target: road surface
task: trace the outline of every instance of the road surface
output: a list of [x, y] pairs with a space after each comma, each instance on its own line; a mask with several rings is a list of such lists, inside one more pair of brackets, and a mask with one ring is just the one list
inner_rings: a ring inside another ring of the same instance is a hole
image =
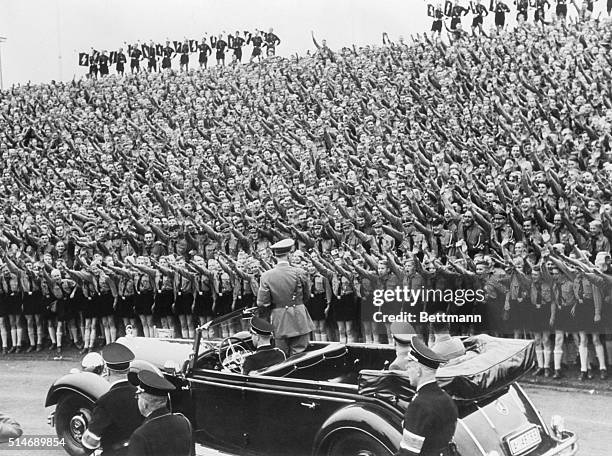
[[[47, 390], [54, 380], [74, 367], [78, 367], [79, 358], [75, 355], [73, 359], [55, 360], [50, 356], [46, 359], [41, 359], [40, 355], [35, 359], [30, 357], [17, 359], [9, 357], [0, 357], [0, 410], [13, 417], [22, 425], [25, 435], [39, 435], [54, 436], [54, 430], [47, 425], [47, 417], [52, 409], [45, 409], [44, 404]], [[612, 395], [596, 394], [574, 391], [559, 391], [537, 387], [523, 386], [548, 423], [553, 414], [565, 416], [567, 428], [576, 432], [580, 440], [580, 454], [591, 456], [609, 456], [612, 445]], [[63, 450], [49, 451], [34, 451], [30, 450], [18, 451], [0, 449], [0, 456], [29, 456], [39, 454], [54, 456], [61, 456], [66, 454]], [[206, 452], [207, 456], [220, 455], [213, 450]]]

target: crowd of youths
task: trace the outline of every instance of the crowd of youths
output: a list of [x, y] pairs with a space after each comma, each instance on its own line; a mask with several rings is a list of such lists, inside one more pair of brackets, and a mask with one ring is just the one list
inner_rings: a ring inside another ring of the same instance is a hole
[[[491, 0], [487, 3], [482, 0], [472, 0], [468, 2], [457, 0], [446, 0], [443, 7], [442, 2], [427, 5], [427, 15], [433, 19], [431, 27], [432, 38], [441, 37], [443, 24], [451, 40], [465, 37], [468, 33], [462, 23], [462, 17], [471, 16], [471, 35], [486, 34], [483, 23], [490, 13], [493, 20], [493, 31], [501, 32], [507, 25], [507, 14], [516, 15], [517, 23], [522, 24], [532, 19], [533, 23], [543, 27], [553, 22], [561, 21], [565, 23], [568, 19], [569, 8], [575, 10], [579, 20], [589, 20], [593, 17], [596, 0], [549, 0], [515, 0], [511, 1], [497, 0]], [[609, 17], [612, 12], [612, 0], [607, 0], [606, 10]], [[445, 23], [450, 18], [450, 24]], [[549, 11], [553, 5], [553, 11]]]
[[257, 29], [253, 32], [245, 31], [236, 31], [234, 35], [223, 32], [217, 35], [204, 36], [201, 41], [186, 38], [182, 41], [172, 41], [168, 40], [163, 44], [157, 43], [152, 40], [145, 44], [139, 42], [132, 44], [125, 43], [127, 55], [122, 47], [115, 51], [97, 50], [92, 48], [90, 52], [79, 52], [79, 65], [88, 67], [88, 77], [95, 78], [108, 76], [113, 65], [117, 75], [124, 75], [129, 60], [130, 74], [141, 72], [141, 61], [146, 72], [168, 71], [172, 69], [174, 60], [178, 57], [179, 61], [179, 71], [184, 72], [190, 71], [190, 58], [195, 54], [200, 69], [207, 69], [209, 57], [214, 53], [214, 58], [218, 66], [224, 66], [226, 62], [226, 53], [231, 52], [231, 64], [242, 62], [244, 46], [252, 46], [249, 62], [255, 61], [260, 62], [265, 51], [265, 57], [272, 57], [276, 55], [276, 47], [282, 42], [274, 32], [272, 27], [266, 32]]
[[[482, 325], [452, 326], [453, 333], [484, 332], [535, 339], [539, 374], [560, 376], [564, 349], [574, 338], [578, 346], [582, 379], [590, 377], [589, 340], [605, 378], [605, 340], [612, 327], [612, 270], [609, 251], [612, 232], [612, 157], [611, 152], [612, 98], [609, 53], [612, 35], [610, 22], [584, 21], [541, 28], [532, 24], [448, 45], [428, 39], [331, 51], [323, 41], [308, 58], [270, 59], [259, 64], [209, 68], [207, 72], [162, 72], [12, 88], [0, 96], [1, 254], [0, 336], [4, 353], [61, 348], [70, 342], [85, 351], [113, 341], [130, 324], [147, 338], [163, 327], [177, 337], [192, 338], [196, 327], [218, 315], [255, 304], [260, 273], [273, 265], [269, 245], [288, 236], [298, 241], [292, 261], [310, 272], [312, 291], [308, 308], [316, 324], [313, 339], [387, 343], [387, 324], [373, 322], [375, 291], [397, 289], [484, 290], [484, 299], [468, 309], [486, 316]], [[465, 313], [468, 307], [436, 300], [415, 306], [428, 312]], [[405, 302], [384, 302], [385, 314], [401, 313]], [[240, 328], [223, 327], [222, 337]]]

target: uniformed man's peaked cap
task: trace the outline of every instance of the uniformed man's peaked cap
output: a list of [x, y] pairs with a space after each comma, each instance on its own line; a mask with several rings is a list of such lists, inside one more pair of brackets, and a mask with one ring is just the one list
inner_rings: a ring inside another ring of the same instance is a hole
[[413, 336], [411, 342], [411, 349], [410, 354], [414, 359], [416, 361], [426, 367], [433, 369], [437, 369], [442, 364], [443, 364], [449, 361], [432, 350], [417, 336]]
[[140, 387], [147, 393], [156, 396], [164, 397], [165, 396], [176, 389], [174, 385], [164, 378], [156, 373], [149, 370], [143, 370], [138, 373], [138, 382]]
[[402, 345], [407, 345], [411, 344], [412, 338], [416, 333], [416, 332], [410, 323], [406, 322], [396, 322], [391, 323], [390, 330], [395, 341]]
[[284, 239], [280, 241], [279, 241], [271, 246], [272, 251], [276, 255], [281, 255], [289, 253], [293, 247], [295, 243], [293, 239]]
[[124, 345], [115, 342], [105, 346], [102, 350], [102, 357], [108, 368], [112, 370], [121, 371], [128, 369], [131, 361], [133, 361], [135, 357], [134, 353]]
[[265, 336], [272, 336], [274, 327], [270, 323], [263, 319], [259, 317], [252, 317], [250, 321], [250, 325], [251, 331], [257, 334]]

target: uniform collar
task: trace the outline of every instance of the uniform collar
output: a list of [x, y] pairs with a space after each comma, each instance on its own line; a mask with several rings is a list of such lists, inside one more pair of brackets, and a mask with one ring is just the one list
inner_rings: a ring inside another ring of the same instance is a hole
[[265, 344], [267, 345], [262, 345], [257, 347], [257, 351], [269, 350], [273, 348], [271, 344]]
[[423, 383], [417, 387], [416, 391], [418, 392], [424, 387], [431, 384], [435, 384], [438, 382], [434, 379]]
[[149, 414], [146, 418], [147, 421], [155, 419], [170, 413], [169, 409], [165, 406], [164, 406], [155, 410]]
[[110, 384], [110, 388], [119, 387], [124, 385], [121, 384], [125, 383], [128, 383], [128, 380], [126, 379], [120, 379], [122, 380], [117, 380], [113, 382]]
[[290, 266], [288, 260], [281, 260], [277, 262], [276, 266], [278, 267], [282, 266], [286, 267]]

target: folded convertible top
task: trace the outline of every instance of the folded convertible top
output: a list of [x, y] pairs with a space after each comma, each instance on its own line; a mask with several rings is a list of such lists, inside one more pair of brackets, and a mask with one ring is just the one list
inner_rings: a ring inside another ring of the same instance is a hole
[[[463, 341], [466, 349], [466, 354], [452, 360], [444, 366], [438, 369], [437, 378], [440, 386], [456, 400], [474, 401], [484, 398], [515, 382], [535, 365], [535, 351], [532, 341], [528, 340], [497, 338], [486, 335], [479, 335], [467, 338]], [[363, 370], [359, 376], [359, 393], [366, 395], [392, 395], [405, 399], [411, 397], [414, 393], [414, 389], [410, 386], [408, 378], [400, 372], [394, 371], [385, 371]]]

